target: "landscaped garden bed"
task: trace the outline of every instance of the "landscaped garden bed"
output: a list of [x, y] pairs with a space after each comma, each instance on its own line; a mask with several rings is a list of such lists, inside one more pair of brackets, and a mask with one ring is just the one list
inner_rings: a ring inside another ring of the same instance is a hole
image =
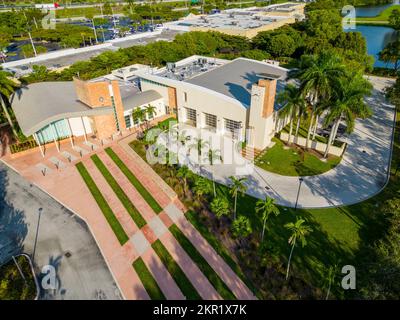
[[[5, 264], [0, 267], [0, 300], [34, 300], [37, 295], [37, 290], [35, 280], [28, 257], [24, 255], [20, 255], [15, 258], [16, 263], [12, 259]], [[17, 262], [19, 269], [16, 264]]]
[[[261, 243], [261, 234], [263, 223], [260, 214], [255, 210], [258, 199], [245, 195], [237, 197], [237, 218], [243, 216], [249, 219], [251, 227], [251, 233], [245, 237], [236, 237], [232, 231], [233, 214], [218, 219], [211, 209], [212, 194], [197, 195], [195, 191], [196, 187], [196, 181], [203, 178], [191, 173], [187, 177], [188, 189], [184, 190], [184, 178], [179, 175], [179, 167], [175, 165], [166, 165], [157, 163], [151, 166], [175, 191], [181, 200], [189, 210], [185, 214], [188, 219], [232, 269], [260, 299], [295, 299], [320, 298], [324, 297], [326, 280], [329, 268], [342, 259], [354, 262], [354, 257], [360, 245], [359, 229], [365, 227], [365, 219], [360, 220], [358, 214], [350, 207], [332, 209], [298, 210], [278, 206], [280, 212], [279, 216], [271, 218], [266, 227], [265, 238]], [[313, 231], [308, 235], [307, 246], [303, 248], [299, 246], [294, 251], [289, 280], [284, 279], [290, 248], [288, 241], [291, 233], [285, 228], [285, 224], [295, 221], [297, 217], [304, 218]], [[216, 184], [217, 198], [222, 198], [229, 202], [231, 213], [233, 210], [233, 199], [228, 186]], [[149, 143], [144, 140], [134, 140], [129, 145], [146, 161], [146, 145]], [[339, 286], [333, 286], [330, 297], [342, 297], [344, 293]]]
[[272, 140], [275, 144], [274, 146], [259, 155], [255, 160], [255, 164], [264, 170], [287, 176], [309, 176], [321, 174], [330, 170], [340, 163], [341, 158], [329, 155], [325, 160], [318, 152], [311, 150], [305, 150], [293, 144], [288, 146], [278, 138], [273, 138]]

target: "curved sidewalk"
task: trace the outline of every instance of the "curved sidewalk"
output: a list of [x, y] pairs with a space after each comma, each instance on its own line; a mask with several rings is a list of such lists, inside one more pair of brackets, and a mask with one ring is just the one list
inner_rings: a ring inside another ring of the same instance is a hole
[[[384, 99], [383, 88], [391, 84], [392, 80], [374, 77], [369, 77], [374, 86], [373, 95], [367, 99], [367, 103], [372, 107], [373, 113], [372, 117], [364, 120], [357, 120], [354, 131], [347, 140], [348, 144], [347, 149], [340, 164], [333, 169], [321, 175], [304, 177], [299, 196], [298, 207], [309, 208], [320, 208], [354, 204], [365, 200], [380, 192], [387, 182], [391, 157], [392, 143], [394, 131], [395, 108]], [[247, 178], [248, 194], [258, 198], [269, 196], [276, 199], [277, 203], [294, 208], [299, 186], [299, 178], [278, 175], [264, 170], [249, 164]], [[235, 175], [235, 165], [215, 165], [214, 172], [216, 181], [225, 184], [229, 184], [229, 176]], [[208, 171], [205, 165], [202, 171]]]

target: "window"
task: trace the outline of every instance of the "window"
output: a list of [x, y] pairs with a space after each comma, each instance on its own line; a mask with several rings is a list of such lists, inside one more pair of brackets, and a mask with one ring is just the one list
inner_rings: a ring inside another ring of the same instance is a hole
[[130, 115], [126, 115], [124, 116], [126, 128], [130, 128], [131, 126], [131, 122]]
[[209, 127], [216, 128], [217, 126], [217, 119], [216, 115], [208, 114], [209, 113], [204, 113], [205, 115], [205, 125]]
[[196, 114], [196, 110], [189, 108], [185, 108], [186, 110], [186, 119], [187, 123], [193, 126], [196, 126], [196, 122], [197, 118]]
[[187, 94], [188, 93], [184, 92], [184, 101], [187, 102]]
[[236, 139], [240, 133], [241, 126], [241, 122], [236, 121], [229, 119], [224, 119], [225, 125], [225, 130], [231, 133], [233, 138]]
[[138, 118], [136, 118], [132, 121], [134, 122], [134, 126], [135, 126], [139, 125], [139, 121], [140, 122]]

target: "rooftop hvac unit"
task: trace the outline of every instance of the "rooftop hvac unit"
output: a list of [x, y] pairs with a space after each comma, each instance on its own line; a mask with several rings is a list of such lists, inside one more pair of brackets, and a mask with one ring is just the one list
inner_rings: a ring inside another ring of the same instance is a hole
[[205, 58], [198, 58], [198, 64], [202, 65], [207, 64], [207, 59]]
[[230, 18], [234, 18], [234, 14], [232, 13], [230, 13], [229, 16]]
[[260, 16], [254, 16], [254, 20], [260, 20]]
[[232, 20], [231, 25], [237, 25], [239, 23], [237, 21], [233, 21]]
[[176, 66], [176, 64], [171, 62], [167, 62], [167, 66], [166, 66], [168, 71], [172, 71], [173, 72], [175, 70]]

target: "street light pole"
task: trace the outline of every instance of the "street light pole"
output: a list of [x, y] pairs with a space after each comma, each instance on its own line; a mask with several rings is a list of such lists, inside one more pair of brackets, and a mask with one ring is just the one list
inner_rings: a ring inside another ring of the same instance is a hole
[[299, 180], [299, 186], [296, 199], [295, 208], [295, 212], [297, 209], [298, 201], [301, 188], [302, 183], [304, 180], [304, 178], [300, 177]]

